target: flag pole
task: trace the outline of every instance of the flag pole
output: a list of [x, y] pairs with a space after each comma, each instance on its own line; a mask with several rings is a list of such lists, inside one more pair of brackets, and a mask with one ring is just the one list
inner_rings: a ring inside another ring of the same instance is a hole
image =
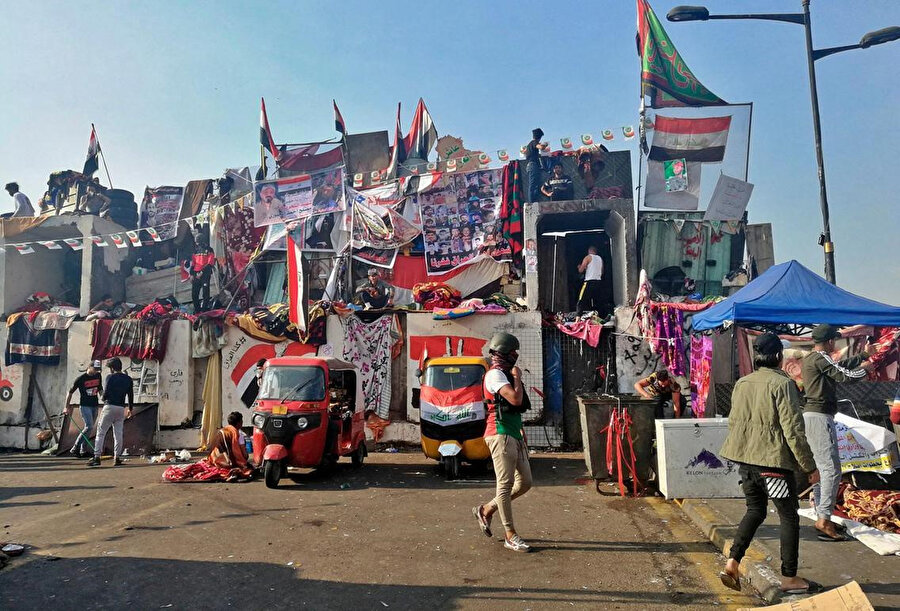
[[92, 122], [92, 129], [94, 133], [97, 138], [98, 148], [99, 154], [103, 163], [104, 169], [107, 175], [108, 180], [110, 188], [114, 188], [111, 179], [105, 159], [102, 148], [99, 143], [99, 136], [96, 131], [94, 124]]

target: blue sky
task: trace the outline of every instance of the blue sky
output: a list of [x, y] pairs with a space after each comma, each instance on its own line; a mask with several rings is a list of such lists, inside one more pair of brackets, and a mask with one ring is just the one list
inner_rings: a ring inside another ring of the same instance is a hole
[[[21, 2], [4, 5], [5, 29], [0, 41], [0, 181], [18, 180], [34, 202], [44, 192], [50, 171], [82, 166], [91, 122], [96, 122], [114, 184], [140, 194], [145, 185], [183, 184], [190, 179], [219, 176], [225, 167], [252, 164], [258, 157], [258, 97], [266, 97], [271, 126], [277, 141], [307, 141], [333, 137], [331, 98], [336, 98], [351, 133], [392, 128], [397, 101], [403, 102], [403, 124], [408, 124], [418, 97], [424, 97], [441, 134], [462, 136], [468, 148], [491, 151], [523, 145], [538, 124], [551, 141], [637, 122], [639, 68], [635, 48], [635, 8], [631, 0], [494, 3], [478, 2], [196, 2]], [[799, 26], [767, 22], [719, 21], [664, 25], [692, 69], [711, 90], [731, 102], [754, 101], [750, 180], [756, 185], [749, 209], [751, 222], [773, 222], [777, 261], [794, 258], [822, 274], [822, 251], [815, 243], [821, 228], [803, 33]], [[896, 184], [900, 42], [825, 58], [817, 63], [832, 227], [839, 285], [869, 297], [900, 305], [900, 199]], [[819, 48], [854, 43], [867, 31], [900, 24], [900, 2], [885, 0], [841, 0], [813, 1], [814, 42]], [[740, 2], [708, 1], [711, 12], [800, 10], [800, 1], [749, 0]], [[677, 1], [650, 0], [661, 19]], [[0, 210], [11, 209], [11, 200], [0, 192]]]

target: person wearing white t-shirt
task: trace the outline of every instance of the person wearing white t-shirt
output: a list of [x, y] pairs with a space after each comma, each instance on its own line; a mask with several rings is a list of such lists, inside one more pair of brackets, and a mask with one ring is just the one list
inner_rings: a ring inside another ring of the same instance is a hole
[[27, 196], [19, 191], [19, 186], [17, 182], [12, 182], [5, 185], [5, 189], [14, 200], [14, 211], [10, 216], [11, 218], [26, 217], [33, 217], [35, 212], [34, 208]]
[[604, 270], [603, 259], [598, 255], [596, 246], [590, 246], [587, 254], [578, 266], [578, 272], [584, 274], [584, 282], [580, 292], [576, 310], [578, 316], [585, 310], [592, 311], [599, 311], [602, 306], [602, 287], [601, 282]]

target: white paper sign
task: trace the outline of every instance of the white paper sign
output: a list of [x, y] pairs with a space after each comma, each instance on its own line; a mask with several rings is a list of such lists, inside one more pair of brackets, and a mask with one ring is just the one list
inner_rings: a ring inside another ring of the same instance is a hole
[[744, 212], [753, 190], [754, 185], [726, 175], [721, 173], [704, 217], [705, 221], [714, 220], [718, 221], [739, 220], [743, 217]]

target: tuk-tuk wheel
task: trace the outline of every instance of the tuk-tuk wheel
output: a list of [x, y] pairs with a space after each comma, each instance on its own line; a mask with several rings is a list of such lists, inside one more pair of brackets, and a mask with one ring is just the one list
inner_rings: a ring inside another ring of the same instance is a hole
[[263, 468], [266, 487], [274, 489], [278, 484], [281, 477], [282, 466], [280, 461], [266, 460], [264, 464]]
[[443, 458], [445, 476], [448, 481], [459, 479], [460, 461], [459, 456], [450, 456]]
[[357, 468], [362, 466], [364, 462], [367, 452], [365, 444], [361, 442], [358, 446], [357, 451], [351, 456], [352, 465]]

